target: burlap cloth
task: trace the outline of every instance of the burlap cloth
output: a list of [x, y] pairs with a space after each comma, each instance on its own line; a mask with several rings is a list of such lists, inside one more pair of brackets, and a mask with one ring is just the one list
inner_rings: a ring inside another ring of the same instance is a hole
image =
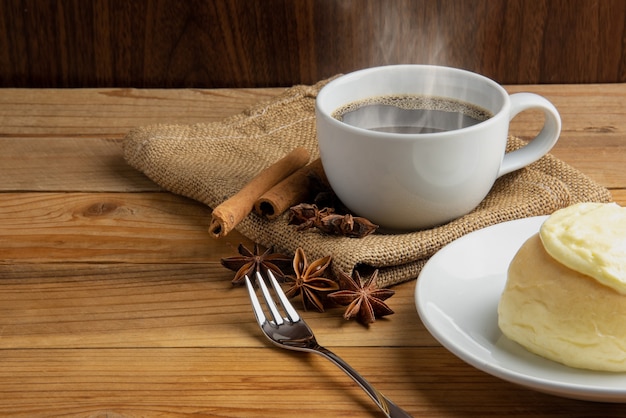
[[[242, 113], [219, 122], [188, 125], [157, 125], [136, 128], [129, 132], [124, 142], [124, 155], [129, 164], [142, 172], [166, 190], [195, 199], [213, 208], [236, 192], [262, 169], [276, 161], [299, 145], [310, 150], [313, 160], [319, 156], [315, 129], [314, 106], [316, 95], [326, 80], [313, 86], [295, 86], [273, 99], [253, 106]], [[332, 270], [336, 274], [339, 268], [349, 274], [355, 267], [363, 271], [379, 268], [379, 286], [388, 286], [416, 278], [429, 257], [446, 244], [472, 231], [497, 223], [526, 217], [549, 214], [558, 209], [582, 201], [606, 202], [612, 200], [609, 191], [550, 154], [536, 163], [500, 178], [482, 204], [470, 214], [440, 227], [416, 232], [392, 235], [376, 234], [359, 239], [323, 235], [315, 230], [297, 232], [288, 223], [287, 214], [271, 222], [252, 213], [237, 228], [243, 235], [264, 246], [292, 255], [301, 246], [311, 260], [331, 254], [333, 258]], [[509, 149], [517, 148], [525, 143], [521, 140], [510, 136]]]

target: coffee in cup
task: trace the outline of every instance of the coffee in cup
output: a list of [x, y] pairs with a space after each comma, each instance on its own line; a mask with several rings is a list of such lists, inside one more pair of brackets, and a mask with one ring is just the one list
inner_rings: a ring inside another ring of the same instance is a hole
[[387, 95], [372, 97], [349, 103], [333, 112], [332, 116], [339, 120], [356, 127], [383, 132], [400, 133], [433, 133], [465, 128], [474, 125], [487, 119], [493, 115], [489, 111], [472, 104], [449, 98], [424, 95]]
[[[416, 230], [428, 228], [448, 222], [472, 211], [486, 196], [497, 178], [534, 162], [547, 153], [558, 140], [561, 124], [559, 113], [547, 99], [532, 93], [509, 94], [496, 82], [478, 74], [455, 68], [424, 65], [396, 65], [365, 69], [336, 78], [321, 89], [316, 100], [316, 125], [322, 163], [331, 186], [338, 197], [354, 214], [365, 217], [385, 229], [398, 230]], [[530, 109], [540, 109], [545, 117], [543, 129], [527, 146], [505, 154], [510, 120], [518, 113]]]

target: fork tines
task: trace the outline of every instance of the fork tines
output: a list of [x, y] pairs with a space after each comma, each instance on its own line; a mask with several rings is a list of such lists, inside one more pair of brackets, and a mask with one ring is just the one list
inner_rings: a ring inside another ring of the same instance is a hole
[[[287, 319], [292, 322], [296, 322], [300, 320], [298, 313], [289, 301], [273, 273], [268, 270], [267, 275], [274, 291], [287, 315], [287, 318], [283, 318], [279, 312], [278, 307], [271, 294], [266, 284], [262, 274], [256, 271], [256, 278], [264, 298], [266, 304], [273, 318], [272, 322], [276, 325], [281, 325]], [[268, 322], [251, 281], [246, 275], [245, 279], [248, 290], [255, 314], [260, 325], [266, 322]]]

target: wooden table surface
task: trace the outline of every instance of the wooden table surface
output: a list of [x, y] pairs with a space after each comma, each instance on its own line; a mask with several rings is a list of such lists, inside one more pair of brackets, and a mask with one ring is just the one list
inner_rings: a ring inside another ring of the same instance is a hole
[[[256, 326], [245, 289], [231, 286], [232, 273], [220, 265], [219, 258], [234, 254], [238, 243], [252, 244], [237, 232], [219, 241], [207, 235], [210, 209], [196, 202], [164, 191], [123, 162], [121, 140], [131, 127], [162, 122], [185, 123], [216, 121], [279, 93], [282, 89], [207, 90], [151, 90], [115, 89], [57, 90], [5, 89], [0, 91], [0, 407], [2, 416], [186, 416], [261, 417], [380, 416], [372, 401], [345, 375], [323, 358], [279, 349], [268, 344]], [[344, 358], [384, 393], [415, 416], [444, 417], [469, 416], [622, 416], [623, 405], [586, 402], [545, 395], [501, 380], [469, 366], [442, 347], [424, 328], [414, 308], [414, 280], [395, 287], [396, 295], [388, 302], [397, 313], [367, 328], [341, 319], [342, 309], [302, 313], [322, 343]], [[626, 204], [626, 84], [509, 86], [510, 91], [533, 91], [547, 96], [563, 114], [563, 133], [553, 154], [610, 189], [617, 203]], [[533, 112], [515, 118], [511, 132], [522, 137], [531, 136], [538, 126]]]

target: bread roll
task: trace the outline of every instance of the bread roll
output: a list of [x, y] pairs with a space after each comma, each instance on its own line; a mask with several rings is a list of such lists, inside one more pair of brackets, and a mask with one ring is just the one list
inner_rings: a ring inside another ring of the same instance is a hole
[[[619, 285], [613, 276], [601, 281], [596, 278], [573, 269], [558, 261], [546, 251], [538, 233], [526, 241], [514, 257], [509, 267], [507, 282], [498, 307], [498, 325], [506, 336], [536, 354], [572, 367], [615, 372], [626, 371], [626, 295], [619, 291], [619, 286], [609, 286], [606, 282]], [[612, 242], [606, 247], [614, 250], [616, 245], [624, 249], [625, 236], [620, 242]], [[604, 239], [596, 228], [594, 240]], [[612, 260], [616, 263], [626, 264], [626, 258]], [[569, 212], [589, 213], [573, 207]], [[600, 217], [595, 222], [606, 223], [608, 219]], [[595, 259], [591, 258], [586, 261], [592, 265]], [[580, 225], [580, 218], [571, 224]], [[561, 244], [567, 240], [560, 239]]]

